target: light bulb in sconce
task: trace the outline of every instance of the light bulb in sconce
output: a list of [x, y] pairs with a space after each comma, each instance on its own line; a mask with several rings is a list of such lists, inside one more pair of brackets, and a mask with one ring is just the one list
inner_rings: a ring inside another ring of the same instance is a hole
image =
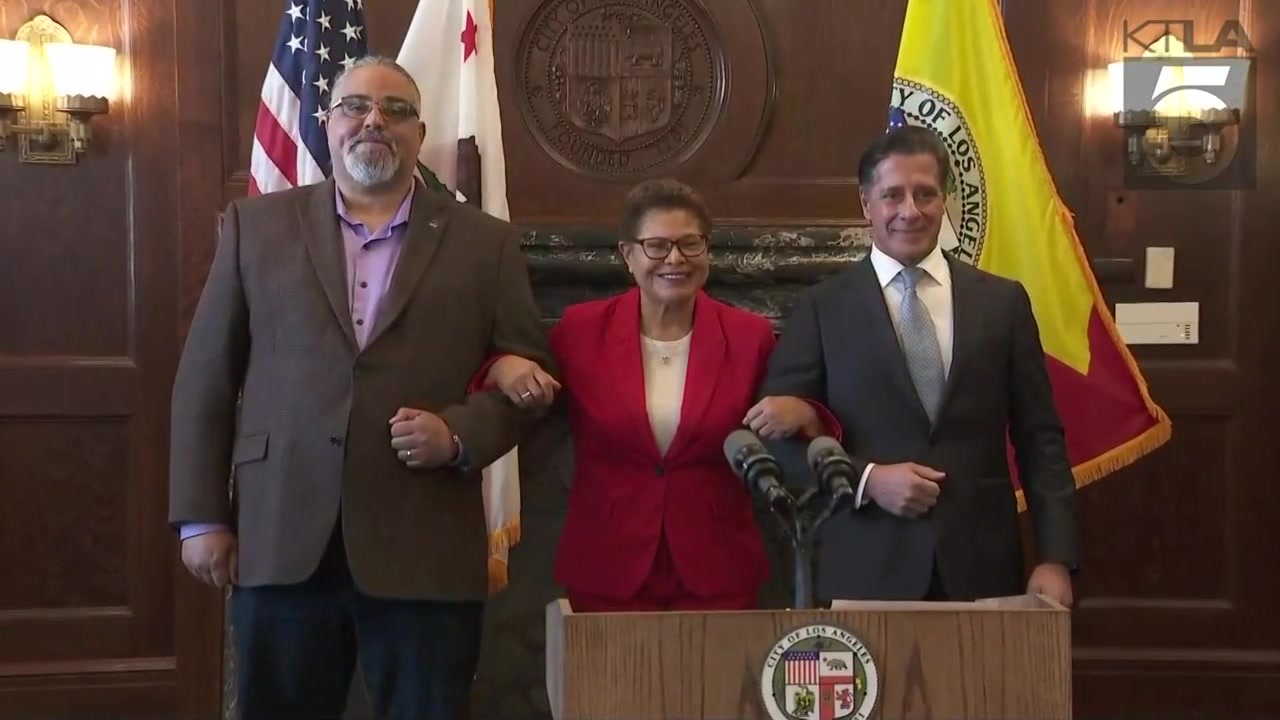
[[[1142, 162], [1147, 143], [1146, 137], [1148, 129], [1160, 127], [1160, 123], [1154, 108], [1154, 103], [1141, 97], [1127, 96], [1125, 92], [1125, 77], [1127, 73], [1141, 74], [1143, 68], [1130, 64], [1143, 62], [1142, 57], [1129, 60], [1113, 62], [1107, 65], [1107, 80], [1108, 84], [1107, 107], [1117, 126], [1125, 129], [1127, 156], [1130, 164], [1136, 165]], [[1163, 144], [1157, 140], [1153, 155], [1161, 156]]]
[[29, 42], [0, 39], [0, 94], [20, 95], [24, 93], [27, 83], [30, 49]]
[[1210, 90], [1225, 92], [1232, 88], [1228, 81], [1247, 76], [1249, 59], [1192, 57], [1181, 51], [1181, 45], [1177, 43], [1169, 54], [1148, 54], [1111, 63], [1107, 67], [1107, 104], [1116, 125], [1125, 132], [1128, 161], [1133, 166], [1144, 166], [1144, 158], [1156, 166], [1183, 172], [1168, 163], [1175, 160], [1183, 165], [1194, 159], [1209, 165], [1215, 164], [1222, 147], [1224, 129], [1240, 122], [1241, 106], [1225, 102], [1223, 97], [1234, 97], [1228, 92], [1221, 97]]
[[45, 50], [49, 63], [56, 94], [60, 96], [73, 96], [94, 97], [111, 100], [115, 92], [116, 62], [116, 50], [110, 47], [69, 43], [47, 44]]
[[117, 93], [117, 51], [112, 47], [78, 44], [65, 28], [48, 15], [38, 14], [18, 27], [12, 39], [0, 39], [0, 151], [6, 150], [6, 138], [15, 137], [19, 163], [72, 165], [89, 148], [92, 122], [97, 115], [108, 113]]
[[1122, 112], [1125, 108], [1125, 101], [1123, 89], [1124, 61], [1118, 61], [1108, 64], [1107, 69], [1108, 92], [1107, 99], [1107, 111], [1111, 114]]
[[89, 140], [92, 116], [108, 112], [110, 100], [115, 91], [116, 63], [115, 48], [69, 43], [45, 45], [56, 96], [55, 103], [57, 110], [68, 114], [71, 119], [71, 137], [77, 152], [83, 152]]
[[16, 118], [17, 113], [25, 108], [25, 92], [27, 83], [30, 49], [29, 42], [0, 39], [0, 149], [4, 148], [9, 132], [10, 126]]

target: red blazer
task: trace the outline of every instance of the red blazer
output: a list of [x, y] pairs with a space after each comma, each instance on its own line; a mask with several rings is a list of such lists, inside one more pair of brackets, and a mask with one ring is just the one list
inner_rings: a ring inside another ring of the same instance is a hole
[[673, 562], [683, 584], [702, 596], [753, 592], [767, 580], [770, 568], [747, 488], [731, 471], [722, 450], [726, 435], [742, 426], [743, 417], [753, 404], [776, 338], [767, 319], [717, 301], [702, 293], [697, 297], [681, 419], [667, 454], [660, 454], [647, 416], [639, 321], [639, 291], [634, 289], [613, 298], [571, 306], [551, 332], [551, 346], [558, 362], [573, 435], [575, 467], [566, 520], [556, 560], [556, 581], [574, 591], [619, 599], [633, 595], [647, 577], [664, 527]]

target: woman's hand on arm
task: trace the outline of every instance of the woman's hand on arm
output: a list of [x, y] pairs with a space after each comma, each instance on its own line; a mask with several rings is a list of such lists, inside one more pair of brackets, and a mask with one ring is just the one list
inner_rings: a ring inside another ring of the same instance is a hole
[[799, 435], [810, 438], [826, 434], [817, 412], [810, 403], [800, 398], [791, 396], [770, 396], [762, 399], [750, 408], [742, 422], [763, 439], [781, 439]]
[[561, 384], [538, 364], [525, 358], [513, 355], [504, 355], [490, 365], [485, 384], [496, 387], [518, 407], [529, 409], [537, 409], [549, 407], [553, 404], [556, 394], [561, 388]]

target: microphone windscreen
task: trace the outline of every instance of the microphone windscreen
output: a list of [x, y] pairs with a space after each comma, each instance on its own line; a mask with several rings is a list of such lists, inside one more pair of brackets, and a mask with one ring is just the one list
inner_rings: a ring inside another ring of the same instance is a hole
[[763, 452], [763, 443], [754, 433], [746, 429], [739, 429], [730, 433], [726, 438], [723, 446], [725, 457], [732, 465], [736, 458], [744, 449], [754, 446]]
[[835, 455], [841, 457], [848, 457], [840, 443], [833, 438], [826, 436], [821, 436], [811, 441], [808, 447], [806, 459], [811, 468], [821, 457], [826, 456]]

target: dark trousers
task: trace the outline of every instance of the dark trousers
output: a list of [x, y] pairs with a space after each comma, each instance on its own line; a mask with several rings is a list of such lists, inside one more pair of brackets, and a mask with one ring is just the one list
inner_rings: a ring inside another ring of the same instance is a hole
[[468, 720], [472, 682], [478, 661], [483, 609], [480, 602], [455, 603], [371, 598], [355, 589], [346, 559], [339, 522], [322, 561], [312, 577], [299, 585], [235, 588], [231, 608], [237, 667], [238, 703], [242, 720], [339, 720], [343, 716], [358, 654], [373, 711], [382, 720]]
[[930, 601], [946, 601], [950, 600], [942, 581], [936, 559], [935, 557], [933, 564], [930, 582], [923, 600]]

